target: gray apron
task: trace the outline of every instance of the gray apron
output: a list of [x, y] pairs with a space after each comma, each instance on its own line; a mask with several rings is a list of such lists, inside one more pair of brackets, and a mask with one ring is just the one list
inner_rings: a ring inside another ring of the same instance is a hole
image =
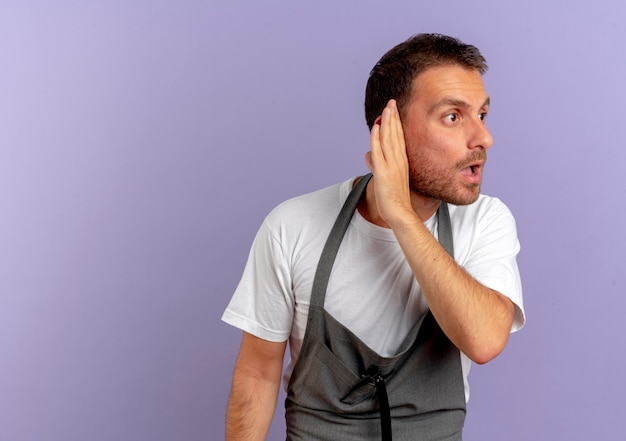
[[[370, 174], [361, 179], [349, 195], [338, 217], [322, 252], [313, 285], [306, 330], [299, 356], [290, 379], [285, 403], [288, 441], [359, 441], [380, 439], [402, 441], [461, 441], [465, 415], [464, 384], [459, 351], [446, 337], [429, 311], [418, 320], [408, 333], [396, 355], [391, 357], [381, 357], [323, 309], [326, 289], [333, 264], [342, 239], [370, 178]], [[439, 242], [453, 256], [451, 228], [447, 205], [442, 203], [437, 213]]]

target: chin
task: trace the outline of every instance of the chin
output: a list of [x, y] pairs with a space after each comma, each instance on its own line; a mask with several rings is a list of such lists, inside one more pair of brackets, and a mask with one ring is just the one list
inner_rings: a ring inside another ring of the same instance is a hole
[[473, 203], [477, 200], [480, 195], [480, 187], [479, 185], [473, 188], [466, 188], [465, 191], [454, 194], [443, 195], [441, 199], [451, 204], [456, 205], [469, 205]]

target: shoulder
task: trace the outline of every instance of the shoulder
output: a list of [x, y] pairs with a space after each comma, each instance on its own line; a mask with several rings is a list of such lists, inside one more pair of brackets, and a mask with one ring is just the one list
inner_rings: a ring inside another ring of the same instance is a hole
[[494, 222], [498, 223], [503, 222], [515, 225], [515, 220], [510, 210], [504, 202], [497, 198], [481, 194], [477, 200], [471, 204], [462, 206], [454, 205], [449, 205], [449, 209], [452, 223], [465, 225], [469, 224], [486, 226]]
[[286, 200], [274, 208], [267, 216], [264, 222], [265, 226], [277, 234], [286, 230], [290, 231], [314, 228], [328, 223], [329, 219], [333, 222], [348, 194], [352, 185], [353, 177], [349, 180], [326, 187], [322, 189], [305, 194]]
[[515, 256], [519, 250], [519, 242], [517, 236], [517, 229], [515, 220], [509, 208], [498, 198], [481, 195], [476, 202], [465, 206], [450, 205], [449, 209], [455, 244], [455, 256], [462, 262], [466, 263], [477, 256], [479, 252], [487, 250], [491, 253], [507, 253]]

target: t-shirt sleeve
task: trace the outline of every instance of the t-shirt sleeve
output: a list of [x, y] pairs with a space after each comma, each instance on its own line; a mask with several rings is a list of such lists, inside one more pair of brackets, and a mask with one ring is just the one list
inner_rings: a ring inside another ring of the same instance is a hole
[[265, 340], [276, 342], [286, 341], [290, 335], [293, 317], [293, 306], [294, 300], [289, 266], [282, 249], [280, 241], [272, 232], [266, 220], [258, 231], [249, 254], [247, 262], [241, 279], [235, 292], [227, 308], [222, 316], [222, 321]]
[[516, 259], [520, 249], [515, 220], [509, 209], [500, 201], [495, 198], [491, 200], [489, 209], [484, 211], [478, 220], [475, 233], [477, 237], [469, 257], [464, 267], [475, 279], [484, 285], [508, 297], [515, 304], [515, 314], [511, 331], [514, 332], [522, 328], [525, 322], [525, 314], [523, 304], [521, 279]]

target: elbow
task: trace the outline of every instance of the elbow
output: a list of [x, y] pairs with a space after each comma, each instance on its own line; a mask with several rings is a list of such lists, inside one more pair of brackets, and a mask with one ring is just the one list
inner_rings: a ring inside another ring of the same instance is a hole
[[508, 341], [509, 332], [507, 331], [486, 341], [474, 346], [471, 350], [465, 353], [475, 364], [485, 364], [491, 361], [501, 354], [505, 347]]
[[477, 351], [471, 355], [467, 355], [474, 363], [479, 364], [486, 364], [501, 354], [504, 349], [504, 346], [501, 347], [487, 348], [480, 351]]
[[470, 347], [470, 353], [465, 354], [474, 362], [478, 364], [485, 364], [493, 360], [504, 350], [507, 345], [513, 323], [515, 308], [513, 303], [501, 294], [494, 291], [502, 302], [502, 313], [495, 316], [488, 326], [482, 328], [480, 332], [474, 335], [474, 338]]

